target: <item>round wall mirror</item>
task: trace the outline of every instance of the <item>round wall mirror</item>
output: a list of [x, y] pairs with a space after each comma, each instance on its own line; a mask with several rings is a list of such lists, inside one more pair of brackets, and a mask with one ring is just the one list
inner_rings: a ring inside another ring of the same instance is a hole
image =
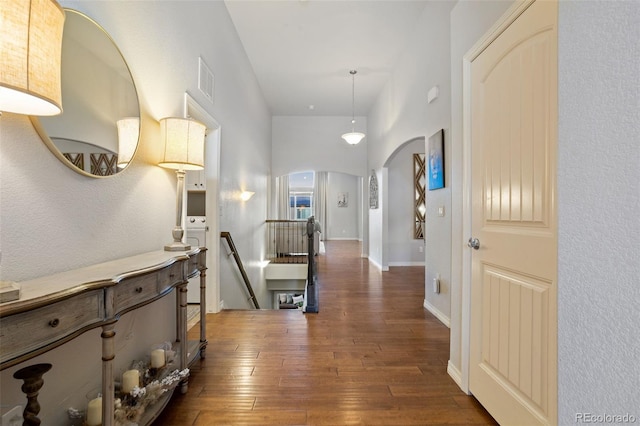
[[80, 12], [70, 9], [65, 9], [66, 16], [63, 35], [61, 72], [62, 78], [62, 97], [63, 113], [57, 116], [45, 117], [31, 117], [34, 126], [49, 149], [64, 163], [78, 173], [93, 177], [103, 177], [112, 175], [124, 170], [135, 153], [139, 141], [140, 117], [138, 97], [131, 73], [121, 53], [109, 35], [93, 20]]

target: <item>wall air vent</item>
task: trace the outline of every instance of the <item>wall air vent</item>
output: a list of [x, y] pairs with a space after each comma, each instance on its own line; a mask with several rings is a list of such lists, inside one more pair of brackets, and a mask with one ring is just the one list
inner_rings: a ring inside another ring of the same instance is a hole
[[198, 79], [198, 87], [199, 89], [211, 103], [213, 103], [214, 89], [214, 76], [211, 70], [200, 56], [198, 62], [199, 66], [198, 71], [199, 78]]

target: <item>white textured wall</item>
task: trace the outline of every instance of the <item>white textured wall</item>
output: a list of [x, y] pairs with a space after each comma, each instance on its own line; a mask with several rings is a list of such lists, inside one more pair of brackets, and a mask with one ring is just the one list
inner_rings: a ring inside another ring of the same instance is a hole
[[[355, 240], [360, 238], [360, 233], [358, 217], [361, 207], [361, 201], [359, 189], [359, 180], [357, 176], [341, 173], [329, 172], [328, 177], [327, 223], [327, 229], [325, 232], [325, 239], [342, 239]], [[338, 207], [337, 199], [340, 193], [348, 193], [348, 205], [345, 207]]]
[[369, 242], [368, 253], [369, 261], [382, 270], [388, 270], [388, 258], [385, 257], [389, 251], [385, 249], [383, 242], [387, 242], [388, 228], [388, 214], [385, 215], [385, 209], [388, 204], [388, 168], [382, 168], [371, 172], [375, 174], [378, 185], [378, 208], [373, 209], [369, 208], [368, 221], [369, 226], [368, 231]]
[[[302, 171], [316, 171], [339, 172], [359, 176], [367, 176], [367, 150], [369, 145], [367, 137], [357, 145], [349, 145], [340, 136], [351, 129], [351, 117], [327, 116], [314, 117], [296, 116], [273, 116], [272, 121], [272, 172], [274, 177]], [[356, 117], [357, 125], [356, 130], [366, 131], [367, 122], [365, 117]]]
[[[368, 155], [369, 169], [381, 170], [400, 146], [411, 140], [428, 137], [440, 129], [448, 129], [450, 125], [449, 14], [454, 2], [433, 2], [426, 6], [420, 18], [410, 41], [392, 73], [388, 82], [368, 115]], [[432, 245], [432, 256], [426, 258], [426, 271], [436, 270], [445, 277], [450, 276], [450, 251], [446, 249], [450, 243], [450, 235], [446, 230], [450, 228], [450, 215], [432, 223], [444, 232], [427, 241], [426, 251]], [[389, 257], [387, 242], [383, 237], [385, 233], [379, 227], [384, 227], [385, 206], [382, 202], [379, 211], [370, 210], [370, 259], [376, 264], [386, 266], [385, 257]], [[427, 206], [445, 205], [447, 211], [450, 204], [450, 193], [449, 188], [427, 194]], [[439, 98], [427, 104], [427, 93], [434, 85], [439, 87]], [[438, 305], [448, 314], [449, 308], [448, 294], [439, 295]], [[392, 187], [387, 189], [389, 196], [396, 189]], [[448, 163], [445, 157], [445, 174]], [[431, 231], [427, 222], [427, 234]], [[446, 247], [442, 250], [436, 250], [437, 247]], [[388, 210], [393, 207], [388, 203]]]
[[1, 227], [0, 242], [2, 250], [1, 273], [4, 280], [21, 281], [57, 272], [160, 248], [171, 239], [171, 230], [175, 221], [175, 180], [171, 172], [152, 165], [158, 157], [152, 144], [157, 125], [144, 122], [139, 154], [129, 168], [112, 178], [99, 179], [82, 176], [62, 164], [41, 141], [27, 117], [6, 113], [0, 119], [2, 135], [1, 156]]
[[[449, 127], [450, 100], [449, 51], [448, 35], [449, 31], [449, 14], [454, 2], [434, 2], [426, 5], [407, 46], [392, 72], [386, 85], [368, 114], [368, 159], [369, 169], [382, 167], [400, 146], [415, 138], [429, 136], [439, 129]], [[439, 87], [439, 98], [430, 104], [427, 103], [427, 93], [434, 85]]]
[[[171, 230], [175, 221], [175, 172], [156, 167], [159, 130], [157, 120], [165, 116], [182, 115], [184, 91], [191, 93], [221, 124], [223, 165], [220, 186], [225, 195], [221, 210], [221, 229], [245, 225], [249, 230], [234, 235], [252, 278], [259, 282], [262, 274], [260, 263], [264, 242], [254, 238], [266, 218], [271, 132], [270, 116], [223, 2], [166, 1], [162, 2], [63, 1], [62, 5], [83, 11], [102, 25], [115, 41], [130, 66], [139, 95], [143, 113], [141, 147], [130, 167], [115, 177], [104, 179], [87, 178], [72, 171], [58, 161], [40, 140], [26, 117], [5, 113], [0, 119], [0, 250], [2, 254], [0, 279], [18, 281], [138, 253], [160, 249], [171, 240]], [[69, 404], [86, 403], [86, 390], [98, 387], [100, 378], [99, 356], [101, 344], [98, 331], [91, 331], [34, 361], [51, 362], [55, 368], [45, 376], [45, 386], [40, 394], [42, 424], [62, 425]], [[175, 326], [170, 314], [175, 306], [174, 297], [167, 297], [123, 318], [116, 328], [116, 371], [123, 368], [133, 359], [147, 353], [151, 344], [174, 337]], [[197, 88], [197, 59], [200, 54], [206, 59], [216, 78], [215, 102], [211, 104], [201, 98]], [[11, 375], [20, 365], [1, 373], [0, 404], [8, 406], [25, 403], [19, 384]], [[257, 193], [248, 204], [242, 204], [232, 194], [243, 185]]]
[[392, 189], [389, 194], [389, 205], [394, 207], [388, 209], [389, 223], [388, 245], [389, 253], [389, 266], [425, 265], [424, 239], [414, 239], [415, 210], [414, 169], [413, 153], [425, 153], [425, 138], [419, 138], [402, 146], [387, 164], [389, 185]]
[[450, 44], [451, 54], [451, 129], [444, 137], [450, 149], [450, 163], [446, 161], [451, 173], [447, 173], [445, 179], [450, 177], [451, 187], [451, 208], [449, 213], [451, 220], [451, 277], [449, 285], [451, 310], [450, 315], [450, 366], [461, 372], [461, 317], [462, 313], [461, 298], [462, 272], [462, 257], [467, 249], [465, 236], [462, 235], [463, 166], [462, 129], [463, 122], [462, 107], [462, 58], [467, 52], [489, 29], [511, 5], [512, 1], [485, 1], [463, 0], [458, 2], [451, 12]]
[[558, 424], [576, 423], [576, 413], [591, 413], [597, 415], [635, 415], [635, 422], [640, 422], [640, 335], [638, 328], [640, 320], [640, 155], [640, 4], [636, 1], [589, 1], [585, 2], [560, 2], [559, 17], [559, 166], [558, 186], [559, 240], [559, 419]]

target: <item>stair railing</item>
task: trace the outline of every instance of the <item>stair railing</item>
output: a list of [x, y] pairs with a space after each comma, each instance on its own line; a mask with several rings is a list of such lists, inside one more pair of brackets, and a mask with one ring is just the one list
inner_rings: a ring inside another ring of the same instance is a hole
[[220, 234], [221, 238], [226, 240], [232, 253], [228, 254], [233, 256], [241, 274], [245, 285], [250, 295], [250, 299], [252, 300], [254, 305], [256, 309], [260, 309], [259, 303], [253, 290], [252, 286], [245, 270], [241, 259], [239, 255], [230, 233], [225, 231]]

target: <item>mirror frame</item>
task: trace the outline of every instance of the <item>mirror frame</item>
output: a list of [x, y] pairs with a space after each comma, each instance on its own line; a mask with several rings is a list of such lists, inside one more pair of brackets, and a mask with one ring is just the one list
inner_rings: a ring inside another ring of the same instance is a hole
[[[79, 168], [66, 158], [60, 150], [55, 144], [49, 135], [37, 116], [29, 116], [30, 120], [34, 128], [49, 150], [64, 164], [75, 172], [88, 177], [100, 179], [113, 177], [121, 173], [128, 168], [135, 157], [139, 149], [141, 132], [141, 124], [138, 130], [138, 136], [135, 149], [131, 157], [131, 161], [124, 167], [118, 170], [113, 174], [104, 176], [91, 174], [91, 173]], [[106, 36], [120, 56], [129, 74], [134, 91], [138, 109], [138, 118], [142, 124], [142, 115], [140, 105], [140, 99], [133, 75], [129, 66], [118, 46], [108, 32], [99, 24], [93, 19], [84, 13], [74, 9], [68, 8], [64, 8], [65, 15], [69, 13], [76, 14], [87, 20]], [[62, 98], [64, 109], [64, 92]]]

